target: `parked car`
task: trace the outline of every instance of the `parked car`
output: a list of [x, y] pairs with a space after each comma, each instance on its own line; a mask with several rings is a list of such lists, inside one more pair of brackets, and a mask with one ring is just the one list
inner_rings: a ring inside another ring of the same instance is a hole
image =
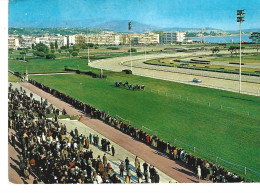
[[203, 82], [199, 79], [197, 78], [195, 78], [191, 81], [196, 83], [200, 83]]

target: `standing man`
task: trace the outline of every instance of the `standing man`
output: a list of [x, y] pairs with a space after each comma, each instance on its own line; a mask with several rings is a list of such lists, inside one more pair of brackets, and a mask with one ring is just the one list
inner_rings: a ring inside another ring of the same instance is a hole
[[127, 173], [129, 170], [129, 162], [128, 157], [126, 157], [125, 162]]
[[16, 142], [16, 138], [14, 134], [12, 134], [11, 139], [12, 146], [15, 148]]
[[97, 134], [96, 139], [96, 146], [98, 146], [99, 142], [99, 136]]
[[116, 155], [115, 154], [115, 149], [113, 145], [112, 144], [112, 149], [111, 147], [112, 152], [112, 156]]
[[107, 167], [107, 159], [106, 154], [104, 154], [103, 159], [104, 168], [105, 167]]
[[138, 156], [136, 156], [135, 161], [135, 168], [136, 172], [137, 170], [140, 166], [140, 160], [139, 162]]
[[144, 174], [146, 172], [148, 168], [148, 165], [145, 161], [143, 164]]
[[122, 161], [119, 167], [120, 171], [120, 176], [124, 177], [123, 176], [124, 166]]

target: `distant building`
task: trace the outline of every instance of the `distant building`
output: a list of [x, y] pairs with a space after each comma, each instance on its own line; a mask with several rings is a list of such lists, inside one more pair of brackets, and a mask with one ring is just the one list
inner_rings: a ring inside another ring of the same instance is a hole
[[18, 36], [8, 36], [8, 49], [15, 49], [15, 50], [20, 47], [20, 43], [19, 38]]
[[49, 43], [53, 43], [55, 45], [56, 40], [57, 42], [58, 48], [61, 48], [59, 47], [64, 46], [64, 36], [58, 35], [54, 36], [50, 36], [49, 39]]
[[27, 47], [31, 48], [32, 46], [32, 44], [36, 44], [36, 38], [33, 36], [22, 36], [21, 47], [24, 48], [29, 48]]
[[181, 43], [183, 42], [185, 38], [185, 34], [187, 33], [184, 32], [164, 32], [163, 37], [163, 43], [166, 44], [177, 43]]
[[182, 43], [185, 44], [192, 44], [193, 42], [194, 41], [190, 38], [185, 38]]
[[151, 33], [132, 33], [132, 34], [120, 34], [120, 44], [126, 44], [124, 45], [130, 44], [129, 39], [130, 41], [130, 35], [131, 35], [131, 44], [134, 45], [141, 45], [158, 44], [159, 42], [159, 34]]
[[113, 32], [102, 32], [99, 34], [86, 34], [88, 35], [83, 34], [79, 34], [75, 36], [75, 41], [77, 44], [90, 43], [97, 45], [119, 45], [120, 43], [120, 39], [119, 35]]
[[63, 46], [67, 46], [69, 43], [69, 46], [74, 46], [72, 45], [76, 44], [76, 36], [74, 35], [65, 35], [67, 36], [63, 36]]

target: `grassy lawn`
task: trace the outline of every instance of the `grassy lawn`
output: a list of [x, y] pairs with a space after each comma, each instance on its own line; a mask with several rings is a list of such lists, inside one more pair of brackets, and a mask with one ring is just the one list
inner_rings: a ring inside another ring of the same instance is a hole
[[[187, 63], [188, 67], [196, 69], [203, 69], [203, 68], [211, 70], [223, 71], [227, 71], [238, 72], [239, 66], [216, 65], [212, 64], [208, 65], [200, 64], [192, 64]], [[145, 63], [159, 65], [176, 67], [181, 65], [184, 62], [177, 62], [173, 60], [178, 59], [185, 59], [185, 57], [181, 58], [164, 58], [149, 60]], [[214, 61], [229, 62], [239, 62], [239, 57], [234, 56], [232, 57], [229, 55], [224, 55], [220, 57], [207, 57], [202, 59], [205, 60]], [[247, 56], [243, 56], [243, 63], [259, 63], [260, 66], [260, 55], [245, 55]], [[260, 69], [256, 68], [242, 67], [242, 72], [248, 73], [259, 74], [260, 74], [260, 73], [254, 71], [260, 71]], [[190, 58], [188, 58], [187, 60], [188, 62]], [[197, 58], [195, 59], [199, 59], [201, 58]]]
[[79, 69], [82, 70], [88, 70], [89, 68], [87, 65], [87, 59], [73, 58], [66, 58], [62, 59], [51, 60], [43, 59], [29, 59], [28, 62], [23, 62], [15, 60], [9, 60], [8, 68], [13, 71], [18, 72], [22, 73], [21, 74], [25, 73], [27, 66], [28, 72], [29, 73], [36, 73], [55, 72], [64, 72], [64, 66], [68, 66], [66, 67], [71, 68], [77, 69], [77, 65], [79, 65]]
[[[231, 55], [224, 55], [221, 57], [216, 57], [209, 59], [212, 61], [218, 61], [233, 62], [237, 62], [238, 64], [239, 60], [239, 54], [238, 52], [237, 56], [233, 54], [232, 58]], [[257, 55], [242, 55], [242, 63], [259, 63], [260, 66], [260, 54]]]
[[[113, 116], [118, 115], [128, 120], [131, 120], [131, 124], [141, 129], [142, 125], [152, 130], [147, 132], [151, 134], [156, 134], [161, 138], [174, 144], [174, 139], [178, 140], [176, 145], [192, 153], [194, 145], [196, 147], [196, 151], [195, 155], [213, 161], [218, 157], [254, 170], [260, 172], [260, 143], [259, 139], [260, 135], [260, 101], [259, 97], [250, 96], [218, 90], [205, 88], [136, 76], [106, 71], [107, 80], [101, 79], [95, 79], [85, 75], [66, 75], [44, 76], [32, 76], [32, 78], [60, 91], [74, 97], [99, 109], [108, 112]], [[114, 81], [127, 81], [132, 84], [143, 84], [147, 87], [145, 91], [134, 91], [123, 88], [114, 88]], [[233, 167], [229, 164], [218, 159], [220, 164], [243, 176], [244, 168]], [[167, 96], [155, 92], [151, 92], [151, 88], [188, 97], [188, 100], [173, 96]], [[247, 170], [248, 177], [260, 182], [259, 174], [258, 176]], [[221, 105], [229, 107], [233, 107], [235, 110], [220, 109], [218, 105]], [[211, 104], [217, 104], [209, 106], [206, 104], [197, 102], [198, 100], [211, 102]], [[249, 112], [253, 114], [249, 116], [241, 111]], [[67, 62], [73, 65], [71, 60]], [[78, 62], [79, 58], [74, 60]], [[64, 67], [63, 63], [59, 65]]]

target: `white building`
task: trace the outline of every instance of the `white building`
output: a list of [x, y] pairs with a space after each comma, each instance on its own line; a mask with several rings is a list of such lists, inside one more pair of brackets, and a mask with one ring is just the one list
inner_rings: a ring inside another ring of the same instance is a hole
[[63, 37], [63, 46], [67, 46], [68, 43], [70, 47], [71, 46], [75, 44], [76, 44], [76, 36], [74, 35], [65, 35], [67, 36]]
[[19, 38], [18, 36], [8, 36], [8, 49], [16, 49], [20, 47], [20, 43]]
[[22, 43], [21, 47], [24, 48], [29, 48], [27, 47], [31, 48], [32, 46], [32, 44], [36, 44], [36, 38], [33, 36], [22, 36]]
[[184, 32], [164, 32], [163, 39], [163, 43], [167, 44], [176, 43], [182, 43], [184, 41], [186, 33]]
[[134, 45], [141, 45], [158, 44], [159, 42], [159, 34], [151, 33], [134, 33], [130, 34], [120, 34], [120, 43], [123, 44], [130, 44], [130, 35], [131, 37], [131, 43]]

